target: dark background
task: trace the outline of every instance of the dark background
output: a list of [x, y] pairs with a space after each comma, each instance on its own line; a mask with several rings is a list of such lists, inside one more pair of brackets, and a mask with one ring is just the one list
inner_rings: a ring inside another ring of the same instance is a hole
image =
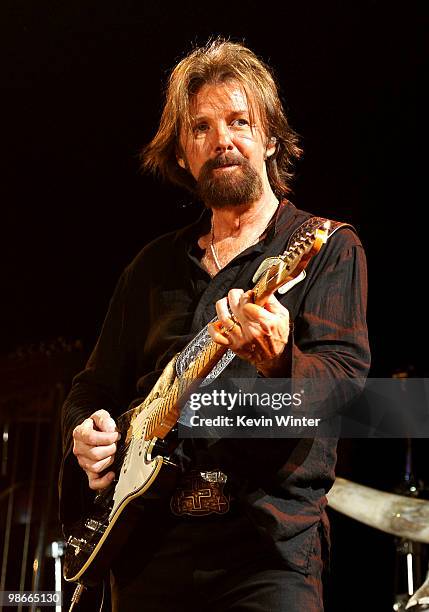
[[[98, 334], [109, 299], [121, 270], [149, 239], [191, 221], [200, 211], [186, 194], [139, 173], [139, 149], [153, 137], [160, 114], [163, 86], [168, 69], [194, 45], [220, 34], [245, 43], [274, 67], [290, 119], [302, 138], [305, 155], [298, 168], [293, 203], [314, 213], [355, 223], [367, 252], [370, 290], [368, 315], [373, 356], [373, 376], [391, 376], [394, 371], [412, 365], [420, 375], [428, 371], [422, 335], [425, 327], [423, 248], [425, 242], [423, 170], [419, 149], [418, 77], [423, 68], [421, 27], [424, 21], [423, 3], [358, 2], [202, 3], [187, 0], [176, 4], [123, 1], [34, 3], [27, 0], [3, 0], [0, 17], [4, 67], [1, 80], [3, 106], [1, 240], [5, 252], [1, 259], [2, 323], [2, 355], [61, 337], [82, 340], [85, 351], [89, 351]], [[341, 559], [334, 558], [337, 609], [352, 609], [355, 602], [339, 605], [357, 585], [364, 602], [374, 592], [380, 603], [356, 609], [389, 609], [393, 552], [392, 539], [347, 521], [333, 518]], [[403, 447], [387, 442], [349, 449], [342, 469], [346, 475], [388, 489], [401, 478]], [[416, 466], [425, 477], [425, 466]]]

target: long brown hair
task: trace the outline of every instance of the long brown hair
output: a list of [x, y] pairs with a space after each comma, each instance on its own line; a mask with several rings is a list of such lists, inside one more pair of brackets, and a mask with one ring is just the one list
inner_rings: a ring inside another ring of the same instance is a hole
[[278, 92], [274, 78], [269, 67], [244, 45], [226, 40], [218, 37], [204, 46], [196, 48], [176, 65], [172, 71], [168, 82], [165, 105], [162, 114], [158, 131], [150, 143], [142, 150], [141, 157], [143, 169], [158, 173], [163, 177], [194, 192], [195, 180], [189, 172], [178, 165], [177, 156], [181, 152], [180, 137], [182, 129], [188, 129], [191, 125], [191, 101], [204, 84], [216, 84], [228, 81], [238, 82], [246, 94], [251, 118], [257, 113], [267, 139], [275, 137], [276, 150], [266, 161], [268, 177], [274, 193], [279, 197], [290, 191], [294, 163], [302, 154], [297, 135], [288, 123]]

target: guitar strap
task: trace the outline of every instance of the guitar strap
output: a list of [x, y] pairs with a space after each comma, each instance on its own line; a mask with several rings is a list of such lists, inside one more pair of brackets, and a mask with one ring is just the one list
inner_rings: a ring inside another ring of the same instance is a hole
[[[323, 227], [328, 230], [327, 240], [339, 229], [343, 227], [348, 227], [355, 231], [354, 227], [347, 223], [335, 221], [320, 217], [312, 216], [301, 224], [292, 234], [288, 241], [286, 249], [282, 255], [284, 255], [295, 243], [299, 243], [305, 236], [305, 235]], [[255, 284], [266, 270], [271, 266], [281, 261], [281, 256], [266, 258], [261, 264], [252, 279]], [[284, 294], [306, 277], [305, 268], [297, 277], [286, 283], [278, 289], [279, 294]]]
[[[322, 227], [328, 228], [327, 240], [339, 229], [343, 227], [349, 227], [355, 231], [351, 224], [331, 220], [321, 217], [312, 216], [305, 221], [293, 232], [288, 241], [286, 249], [284, 253], [296, 243], [304, 238], [306, 233], [310, 233]], [[180, 378], [189, 365], [211, 340], [206, 325], [188, 344], [181, 352], [176, 361], [176, 374]], [[209, 384], [218, 377], [234, 358], [236, 353], [228, 349], [222, 357], [202, 382], [200, 386], [205, 386]], [[279, 260], [279, 256], [275, 257], [268, 257], [261, 263], [252, 280], [256, 283], [265, 270]], [[305, 269], [298, 277], [290, 281], [278, 289], [279, 293], [284, 294], [294, 286], [305, 278]], [[182, 417], [187, 410], [183, 409], [179, 422], [182, 422]]]

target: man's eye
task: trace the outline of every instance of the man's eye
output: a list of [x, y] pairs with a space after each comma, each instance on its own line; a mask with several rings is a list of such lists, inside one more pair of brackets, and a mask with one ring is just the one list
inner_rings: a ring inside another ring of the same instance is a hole
[[206, 123], [200, 123], [196, 125], [195, 125], [193, 129], [194, 133], [196, 134], [200, 134], [206, 132], [208, 129], [208, 124]]
[[241, 127], [248, 126], [249, 124], [248, 120], [244, 118], [237, 118], [239, 119], [235, 119], [232, 123], [233, 126]]

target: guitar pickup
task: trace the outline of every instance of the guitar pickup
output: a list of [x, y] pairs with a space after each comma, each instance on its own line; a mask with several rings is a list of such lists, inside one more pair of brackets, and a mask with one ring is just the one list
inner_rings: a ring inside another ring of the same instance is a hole
[[106, 526], [102, 523], [93, 519], [87, 519], [85, 522], [85, 527], [93, 531], [95, 531], [100, 532], [98, 531], [104, 532], [106, 528]]
[[67, 544], [75, 549], [75, 555], [78, 555], [82, 551], [91, 554], [93, 551], [94, 547], [90, 544], [83, 538], [77, 538], [73, 536], [70, 536], [67, 542]]

